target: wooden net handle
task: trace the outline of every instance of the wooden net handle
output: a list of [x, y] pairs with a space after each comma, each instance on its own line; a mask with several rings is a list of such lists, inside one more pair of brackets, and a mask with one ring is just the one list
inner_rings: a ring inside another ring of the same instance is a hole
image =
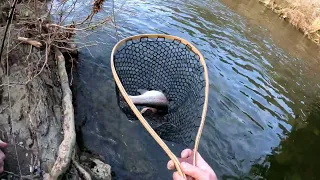
[[176, 168], [178, 172], [182, 177], [186, 178], [185, 174], [181, 171], [179, 159], [175, 155], [153, 129], [138, 110], [129, 97], [122, 84], [119, 78], [114, 65], [114, 55], [117, 49], [128, 41], [131, 40], [137, 40], [143, 38], [162, 38], [181, 41], [181, 43], [187, 45], [195, 53], [199, 56], [199, 60], [202, 65], [204, 69], [205, 89], [205, 100], [203, 108], [201, 122], [197, 134], [195, 142], [193, 161], [193, 165], [196, 166], [196, 157], [201, 136], [204, 125], [207, 109], [208, 102], [209, 86], [209, 81], [207, 69], [206, 64], [203, 57], [199, 51], [191, 44], [187, 41], [181, 38], [175, 36], [159, 34], [143, 34], [129, 37], [122, 40], [117, 43], [114, 47], [111, 54], [111, 68], [114, 79], [121, 93], [131, 109], [142, 124], [145, 128], [155, 140], [162, 148], [174, 163]]

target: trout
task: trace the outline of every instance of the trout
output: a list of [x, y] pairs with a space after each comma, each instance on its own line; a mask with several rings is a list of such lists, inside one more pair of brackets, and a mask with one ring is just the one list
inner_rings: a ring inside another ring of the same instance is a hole
[[138, 89], [138, 92], [141, 94], [136, 96], [130, 96], [129, 94], [129, 97], [135, 105], [143, 106], [147, 106], [143, 108], [140, 113], [142, 114], [151, 115], [159, 114], [163, 113], [167, 113], [169, 102], [165, 95], [160, 91], [153, 90], [149, 91], [140, 89]]
[[157, 108], [162, 107], [168, 107], [169, 103], [169, 102], [164, 94], [160, 91], [152, 90], [150, 91], [138, 89], [138, 92], [141, 94], [136, 96], [130, 96], [129, 94], [129, 97], [135, 105], [137, 105]]

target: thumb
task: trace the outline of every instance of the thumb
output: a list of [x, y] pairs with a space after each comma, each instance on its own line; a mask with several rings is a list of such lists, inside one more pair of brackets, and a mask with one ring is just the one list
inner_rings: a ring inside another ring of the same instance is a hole
[[198, 180], [209, 180], [210, 178], [210, 174], [207, 172], [199, 168], [188, 163], [182, 162], [181, 164], [181, 168], [183, 172], [187, 175], [192, 177]]
[[0, 148], [5, 148], [9, 145], [1, 140], [0, 141]]

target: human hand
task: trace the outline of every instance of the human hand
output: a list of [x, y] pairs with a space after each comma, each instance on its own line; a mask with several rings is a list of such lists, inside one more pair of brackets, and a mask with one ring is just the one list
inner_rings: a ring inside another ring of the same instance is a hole
[[[216, 174], [213, 170], [201, 156], [198, 152], [197, 155], [196, 161], [196, 166], [193, 166], [193, 158], [194, 152], [190, 149], [186, 149], [181, 152], [181, 158], [178, 158], [181, 164], [180, 166], [183, 173], [186, 174], [188, 180], [193, 178], [196, 180], [217, 180]], [[173, 179], [176, 180], [186, 180], [177, 173], [179, 172], [174, 172], [173, 175]], [[170, 160], [167, 165], [168, 170], [174, 170], [175, 166], [172, 160]]]
[[[0, 172], [1, 174], [4, 170], [4, 163], [5, 155], [0, 149]], [[0, 148], [5, 148], [9, 145], [1, 140], [0, 141]]]

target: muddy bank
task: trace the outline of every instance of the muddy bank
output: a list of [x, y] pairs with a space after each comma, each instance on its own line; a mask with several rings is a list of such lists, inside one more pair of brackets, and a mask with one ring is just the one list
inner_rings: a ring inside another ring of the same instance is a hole
[[320, 1], [316, 0], [258, 0], [266, 6], [271, 9], [276, 13], [282, 18], [286, 20], [307, 36], [311, 40], [320, 46]]
[[[0, 175], [1, 178], [10, 179], [42, 179], [45, 174], [52, 175], [50, 179], [57, 179], [51, 174], [56, 174], [73, 179], [78, 179], [83, 176], [84, 171], [88, 172], [91, 177], [95, 179], [110, 179], [110, 167], [90, 155], [84, 155], [74, 149], [74, 143], [70, 142], [70, 136], [67, 135], [75, 127], [71, 127], [65, 122], [71, 122], [73, 115], [73, 110], [68, 78], [66, 71], [71, 72], [72, 61], [76, 56], [74, 49], [68, 50], [71, 46], [66, 43], [54, 43], [54, 40], [70, 37], [70, 32], [69, 34], [56, 27], [52, 28], [46, 25], [50, 24], [50, 20], [46, 2], [39, 1], [35, 3], [31, 3], [20, 1], [15, 7], [13, 20], [6, 36], [4, 35], [7, 19], [10, 13], [11, 5], [6, 2], [0, 2], [0, 43], [5, 37], [5, 43], [4, 50], [1, 57], [0, 80], [0, 138], [9, 143], [9, 147], [4, 150], [6, 157], [4, 169], [6, 171]], [[57, 57], [57, 52], [61, 49], [63, 61]], [[28, 38], [33, 41], [22, 41], [17, 37]], [[95, 172], [100, 170], [100, 174]], [[56, 171], [60, 171], [64, 169], [61, 173]], [[83, 172], [79, 169], [83, 168]]]
[[[33, 174], [34, 175], [40, 176], [42, 172], [49, 172], [55, 161], [58, 147], [63, 138], [61, 131], [62, 112], [61, 101], [62, 94], [53, 54], [49, 55], [45, 66], [44, 67], [45, 59], [45, 51], [27, 44], [22, 44], [17, 39], [18, 36], [27, 36], [28, 34], [24, 30], [25, 26], [17, 24], [18, 19], [26, 16], [16, 13], [11, 27], [8, 32], [5, 45], [4, 51], [1, 59], [5, 68], [0, 70], [1, 83], [0, 92], [0, 126], [2, 133], [2, 139], [8, 142], [9, 146], [5, 151], [6, 156], [5, 167], [6, 174], [10, 175], [9, 171], [16, 176]], [[1, 19], [0, 40], [2, 43], [6, 21], [4, 21], [9, 13], [10, 7], [8, 4], [1, 4], [3, 10]], [[19, 12], [21, 4], [18, 4], [16, 11]]]

